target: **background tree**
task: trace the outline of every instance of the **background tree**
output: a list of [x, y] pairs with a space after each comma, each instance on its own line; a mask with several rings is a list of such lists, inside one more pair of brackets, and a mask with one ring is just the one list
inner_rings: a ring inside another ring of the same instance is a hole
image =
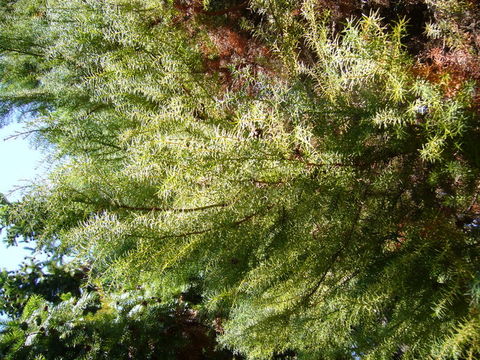
[[[20, 286], [16, 289], [9, 287], [1, 295], [2, 301], [7, 300], [8, 310], [15, 305], [10, 302], [13, 292], [24, 297], [28, 295], [28, 302], [24, 305], [20, 316], [13, 316], [3, 324], [0, 337], [0, 353], [3, 359], [78, 359], [83, 358], [106, 359], [110, 358], [139, 359], [231, 359], [232, 355], [226, 351], [216, 350], [213, 332], [203, 325], [197, 311], [193, 310], [190, 304], [181, 299], [172, 303], [165, 303], [160, 299], [140, 289], [102, 295], [103, 291], [82, 287], [75, 288], [73, 292], [63, 293], [52, 302], [39, 295], [50, 284], [50, 291], [54, 291], [53, 280], [57, 283], [65, 282], [64, 277], [58, 277], [58, 271], [47, 275], [50, 283], [40, 282], [40, 288], [33, 291], [28, 287], [30, 278], [21, 282], [14, 278], [16, 274], [7, 277], [10, 282], [15, 279]], [[53, 294], [46, 292], [46, 298]]]

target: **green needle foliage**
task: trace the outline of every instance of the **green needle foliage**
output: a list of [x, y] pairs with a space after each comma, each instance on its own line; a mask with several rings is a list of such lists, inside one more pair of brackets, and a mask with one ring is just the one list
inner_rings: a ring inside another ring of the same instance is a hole
[[[219, 11], [220, 2], [143, 0], [8, 1], [2, 24], [15, 24], [18, 48], [9, 48], [12, 26], [3, 26], [0, 39], [1, 100], [7, 110], [18, 106], [34, 112], [35, 117], [29, 122], [38, 142], [50, 146], [57, 164], [46, 182], [33, 187], [22, 202], [9, 205], [6, 223], [12, 239], [18, 226], [39, 241], [40, 248], [59, 244], [61, 251], [89, 264], [91, 279], [113, 294], [141, 285], [163, 299], [176, 299], [181, 292], [194, 287], [202, 297], [198, 307], [215, 322], [221, 344], [250, 360], [292, 356], [299, 359], [475, 359], [480, 355], [478, 191], [480, 158], [478, 153], [479, 117], [474, 103], [477, 90], [475, 81], [465, 81], [448, 95], [443, 85], [415, 72], [416, 61], [405, 49], [404, 38], [409, 34], [408, 19], [388, 24], [374, 11], [335, 27], [319, 1], [256, 0]], [[112, 315], [96, 313], [102, 329], [111, 326]], [[67, 301], [57, 311], [75, 313], [75, 304]], [[245, 12], [237, 24], [229, 24], [230, 13]], [[32, 340], [12, 348], [31, 351]], [[83, 343], [86, 337], [71, 339], [74, 344]], [[59, 330], [69, 340], [69, 330]]]

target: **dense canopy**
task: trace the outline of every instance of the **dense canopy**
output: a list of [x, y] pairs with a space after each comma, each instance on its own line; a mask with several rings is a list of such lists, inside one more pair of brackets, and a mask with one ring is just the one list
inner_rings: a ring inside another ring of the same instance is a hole
[[[42, 182], [34, 183], [19, 203], [4, 201], [0, 213], [9, 244], [27, 241], [54, 256], [40, 280], [55, 291], [47, 293], [21, 285], [22, 296], [13, 304], [2, 291], [1, 311], [11, 316], [0, 334], [0, 354], [8, 359], [219, 359], [228, 358], [265, 359], [471, 359], [480, 358], [480, 213], [479, 24], [480, 7], [472, 0], [349, 1], [305, 0], [196, 1], [192, 0], [0, 0], [0, 103], [5, 122], [12, 112], [22, 112], [32, 141], [48, 152], [52, 170]], [[9, 285], [24, 281], [18, 273], [2, 274], [2, 283]]]

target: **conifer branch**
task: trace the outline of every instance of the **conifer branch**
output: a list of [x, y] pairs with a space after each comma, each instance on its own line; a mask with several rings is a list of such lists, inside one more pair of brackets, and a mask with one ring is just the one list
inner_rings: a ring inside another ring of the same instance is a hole
[[166, 212], [181, 213], [185, 213], [201, 211], [213, 208], [222, 208], [231, 205], [227, 203], [222, 203], [207, 205], [199, 207], [191, 208], [170, 208], [148, 207], [141, 207], [131, 206], [123, 204], [113, 203], [112, 206], [119, 208], [133, 211], [154, 212]]
[[[221, 229], [221, 227], [212, 227], [204, 229], [180, 234], [166, 235], [161, 237], [158, 239], [175, 238], [179, 238], [188, 237], [194, 235], [198, 235]], [[238, 226], [243, 224], [251, 220], [257, 216], [273, 208], [274, 205], [270, 205], [258, 211], [246, 216], [243, 218], [228, 224], [225, 225], [234, 226]]]
[[27, 55], [38, 57], [44, 57], [44, 55], [42, 54], [37, 53], [25, 50], [23, 50], [11, 48], [6, 47], [2, 45], [0, 48], [0, 52], [11, 52]]
[[[333, 268], [338, 259], [350, 243], [353, 236], [354, 231], [357, 226], [364, 206], [363, 201], [361, 201], [357, 211], [353, 219], [352, 224], [347, 232], [343, 238], [345, 239], [342, 243], [340, 247], [331, 256], [327, 266], [317, 282], [314, 285], [311, 290], [302, 296], [302, 302], [308, 301], [318, 290], [324, 282], [326, 278]], [[366, 192], [363, 193], [366, 194]]]

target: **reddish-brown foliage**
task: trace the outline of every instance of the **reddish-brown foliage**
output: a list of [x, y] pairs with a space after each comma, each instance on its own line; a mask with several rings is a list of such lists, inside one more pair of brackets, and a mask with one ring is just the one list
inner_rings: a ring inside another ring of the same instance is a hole
[[[209, 40], [200, 42], [200, 49], [203, 59], [203, 65], [206, 75], [217, 76], [224, 90], [234, 90], [240, 88], [243, 83], [242, 79], [234, 78], [232, 74], [232, 69], [240, 69], [248, 65], [253, 73], [269, 72], [265, 65], [269, 62], [261, 60], [271, 57], [271, 53], [267, 47], [248, 33], [239, 29], [239, 19], [250, 14], [246, 9], [249, 1], [243, 1], [223, 9], [215, 11], [205, 11], [201, 0], [176, 0], [174, 4], [179, 13], [176, 23], [181, 24], [188, 29], [191, 22], [195, 21], [195, 26], [207, 35]], [[219, 22], [215, 20], [219, 17], [226, 17], [227, 21]]]
[[[477, 98], [479, 97], [478, 88], [480, 85], [480, 60], [479, 56], [474, 55], [466, 48], [449, 51], [436, 47], [427, 52], [424, 63], [418, 63], [414, 68], [414, 73], [418, 76], [422, 77], [433, 83], [441, 85], [446, 97], [451, 97], [455, 96], [464, 84], [468, 81], [475, 81], [477, 84]], [[474, 104], [478, 107], [479, 103]]]

